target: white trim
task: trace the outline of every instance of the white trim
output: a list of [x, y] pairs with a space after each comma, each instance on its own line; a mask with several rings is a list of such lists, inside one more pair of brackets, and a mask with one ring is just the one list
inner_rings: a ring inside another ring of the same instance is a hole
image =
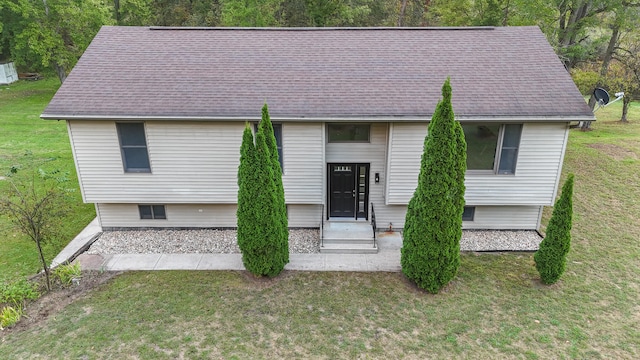
[[383, 193], [384, 205], [389, 205], [388, 197], [389, 189], [389, 185], [390, 181], [388, 181], [390, 172], [391, 159], [391, 155], [393, 136], [393, 130], [394, 126], [393, 122], [388, 124], [387, 139], [386, 161], [385, 178], [385, 188]]
[[78, 163], [76, 151], [73, 134], [71, 127], [71, 123], [69, 121], [65, 121], [67, 126], [68, 134], [72, 151], [72, 155], [74, 160], [74, 164], [76, 171], [77, 176], [83, 202], [83, 203], [87, 203], [83, 184], [83, 179]]
[[550, 204], [547, 205], [551, 206], [554, 205], [558, 190], [560, 182], [564, 160], [566, 154], [566, 150], [568, 142], [568, 138], [570, 129], [568, 125], [565, 130], [565, 134], [564, 141], [561, 152], [561, 156], [556, 174], [556, 182], [554, 188], [552, 199]]
[[328, 200], [327, 202], [328, 194], [328, 183], [327, 179], [328, 175], [328, 165], [326, 157], [327, 137], [327, 124], [323, 122], [322, 127], [321, 135], [322, 145], [322, 164], [323, 168], [322, 185], [322, 200], [321, 200], [323, 207], [322, 221], [324, 222], [326, 220], [328, 212]]
[[536, 231], [540, 231], [541, 222], [543, 214], [544, 206], [540, 205], [542, 206], [539, 206], [539, 211], [536, 228]]
[[94, 203], [94, 207], [96, 212], [96, 218], [101, 229], [102, 231], [102, 220], [100, 210], [100, 206], [99, 208], [100, 203]]

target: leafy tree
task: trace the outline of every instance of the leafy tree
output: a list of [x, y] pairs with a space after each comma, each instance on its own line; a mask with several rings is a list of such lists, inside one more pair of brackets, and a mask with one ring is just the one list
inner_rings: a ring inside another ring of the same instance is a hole
[[152, 0], [113, 0], [114, 18], [117, 25], [138, 26], [144, 26], [153, 25], [153, 21]]
[[[554, 4], [558, 15], [556, 27], [546, 30], [548, 36], [552, 33], [556, 33], [556, 40], [551, 42], [557, 46], [557, 52], [563, 59], [567, 67], [571, 69], [581, 61], [593, 59], [600, 45], [610, 41], [611, 37], [599, 37], [594, 35], [600, 32], [592, 30], [601, 28], [603, 23], [610, 26], [613, 31], [611, 36], [615, 39], [616, 35], [616, 28], [620, 28], [627, 19], [631, 9], [637, 8], [640, 4], [637, 0], [613, 0], [603, 1], [581, 0], [556, 0]], [[605, 63], [607, 62], [605, 53]], [[610, 19], [614, 20], [611, 24]]]
[[558, 281], [560, 277], [565, 271], [566, 258], [570, 249], [572, 220], [572, 199], [574, 179], [574, 175], [570, 174], [564, 184], [562, 190], [560, 197], [555, 203], [552, 216], [547, 227], [546, 235], [540, 245], [539, 249], [534, 255], [536, 267], [541, 277], [541, 281], [546, 284], [552, 284]]
[[455, 277], [460, 263], [460, 240], [462, 233], [462, 216], [464, 204], [464, 174], [466, 170], [466, 144], [461, 126], [455, 119], [451, 101], [451, 80], [447, 79], [442, 88], [443, 99], [439, 102], [428, 127], [428, 133], [425, 140], [417, 189], [408, 205], [403, 236], [403, 246], [401, 250], [401, 263], [403, 273], [420, 287], [432, 293], [436, 293]]
[[431, 7], [429, 17], [441, 26], [498, 26], [507, 25], [510, 6], [513, 6], [509, 0], [434, 0]]
[[64, 200], [65, 190], [58, 185], [66, 180], [66, 176], [58, 171], [47, 173], [40, 169], [38, 179], [34, 176], [30, 179], [17, 179], [17, 168], [13, 167], [10, 176], [8, 176], [9, 190], [0, 200], [0, 212], [6, 215], [20, 232], [27, 236], [35, 243], [45, 275], [47, 289], [50, 290], [51, 286], [49, 266], [43, 252], [43, 245], [54, 238], [57, 234], [59, 224], [63, 218], [70, 210], [67, 204]]
[[221, 26], [264, 27], [274, 27], [280, 25], [275, 15], [280, 6], [281, 0], [258, 0], [230, 1], [228, 0], [223, 3], [221, 11]]
[[112, 23], [110, 7], [100, 0], [5, 0], [3, 12], [12, 20], [4, 25], [2, 34], [3, 42], [7, 43], [10, 50], [11, 56], [18, 65], [36, 69], [52, 66], [62, 83], [65, 79], [68, 72], [75, 64], [102, 25]]
[[[607, 77], [604, 82], [611, 91], [621, 91], [625, 93], [622, 101], [623, 104], [620, 122], [628, 122], [628, 111], [631, 101], [636, 100], [640, 100], [640, 56], [637, 52], [632, 55], [630, 53], [627, 64], [616, 61], [611, 64]], [[635, 51], [640, 51], [639, 49]]]

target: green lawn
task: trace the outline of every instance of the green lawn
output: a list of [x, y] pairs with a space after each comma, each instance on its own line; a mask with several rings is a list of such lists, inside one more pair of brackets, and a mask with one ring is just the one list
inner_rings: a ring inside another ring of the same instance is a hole
[[[39, 358], [137, 358], [141, 359], [210, 358], [520, 358], [530, 359], [567, 358], [640, 359], [640, 204], [640, 104], [633, 104], [630, 125], [613, 122], [620, 113], [619, 104], [600, 110], [592, 132], [572, 131], [563, 171], [576, 173], [573, 240], [566, 273], [557, 285], [540, 285], [531, 253], [463, 254], [459, 275], [441, 294], [431, 295], [417, 290], [398, 273], [325, 273], [285, 272], [275, 280], [256, 280], [241, 272], [131, 272], [121, 275], [34, 326], [7, 334], [0, 333], [0, 357], [8, 359]], [[65, 137], [61, 135], [61, 152], [69, 152]], [[56, 124], [39, 122], [39, 128], [52, 129]]]
[[[78, 189], [78, 185], [65, 123], [54, 121], [44, 121], [38, 117], [59, 86], [59, 81], [54, 76], [47, 79], [33, 82], [22, 81], [9, 85], [0, 86], [0, 176], [6, 176], [11, 167], [17, 165], [26, 171], [39, 168], [50, 170], [58, 169], [69, 172], [71, 181], [70, 187]], [[34, 243], [15, 231], [6, 217], [0, 216], [0, 281], [37, 273], [40, 267]], [[50, 261], [95, 215], [94, 206], [81, 204], [81, 195], [77, 190], [70, 199], [72, 212], [61, 225], [62, 233], [59, 239], [54, 239], [45, 249], [47, 257]], [[0, 180], [0, 191], [6, 191], [8, 184], [6, 180]]]

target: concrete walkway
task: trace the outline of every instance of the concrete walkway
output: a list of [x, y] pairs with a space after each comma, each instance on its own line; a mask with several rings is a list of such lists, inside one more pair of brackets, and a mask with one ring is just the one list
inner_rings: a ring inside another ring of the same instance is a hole
[[[97, 220], [93, 220], [55, 259], [52, 264], [56, 266], [71, 260], [80, 264], [83, 270], [116, 271], [157, 270], [244, 270], [241, 254], [104, 254], [98, 255], [82, 254], [86, 249], [102, 232]], [[290, 261], [284, 269], [288, 270], [317, 271], [355, 271], [372, 272], [376, 271], [393, 272], [400, 271], [400, 248], [402, 244], [401, 234], [397, 233], [379, 233], [378, 238], [379, 253], [371, 254], [290, 254]]]
[[[244, 270], [241, 254], [129, 254], [95, 255], [83, 254], [76, 259], [84, 270], [117, 271], [150, 270]], [[380, 271], [393, 272], [400, 271], [400, 250], [382, 250], [375, 254], [290, 254], [290, 262], [285, 266], [285, 270], [318, 271], [360, 271], [369, 272]]]
[[53, 259], [50, 265], [51, 268], [55, 268], [59, 265], [74, 259], [88, 248], [91, 244], [96, 239], [102, 234], [102, 230], [97, 218], [95, 218]]

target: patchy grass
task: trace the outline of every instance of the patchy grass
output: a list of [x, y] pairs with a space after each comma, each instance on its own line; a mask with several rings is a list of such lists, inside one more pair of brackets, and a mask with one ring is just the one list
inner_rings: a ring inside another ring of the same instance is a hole
[[398, 273], [325, 273], [285, 272], [274, 280], [257, 280], [243, 272], [130, 272], [119, 276], [31, 326], [23, 326], [0, 334], [0, 354], [7, 359], [38, 358], [138, 358], [142, 359], [207, 358], [520, 358], [532, 359], [561, 358], [640, 359], [640, 245], [640, 189], [637, 178], [640, 173], [640, 106], [633, 104], [630, 125], [615, 122], [620, 110], [614, 105], [601, 110], [591, 132], [571, 131], [564, 170], [576, 174], [574, 201], [575, 213], [572, 248], [568, 260], [567, 271], [557, 284], [550, 286], [541, 285], [530, 253], [465, 254], [457, 277], [441, 294], [430, 295], [418, 290]]
[[[34, 82], [22, 81], [6, 86], [0, 86], [0, 151], [0, 185], [0, 191], [6, 191], [8, 184], [4, 178], [12, 166], [17, 166], [26, 171], [42, 168], [49, 171], [56, 169], [69, 172], [72, 183], [71, 187], [79, 189], [65, 122], [43, 121], [38, 117], [59, 86], [59, 81], [52, 77], [47, 79]], [[34, 243], [13, 228], [8, 218], [0, 215], [0, 281], [37, 273], [40, 267]], [[91, 204], [82, 204], [81, 196], [78, 190], [68, 201], [73, 210], [60, 226], [62, 230], [61, 237], [51, 242], [45, 249], [46, 257], [50, 260], [96, 215]]]

